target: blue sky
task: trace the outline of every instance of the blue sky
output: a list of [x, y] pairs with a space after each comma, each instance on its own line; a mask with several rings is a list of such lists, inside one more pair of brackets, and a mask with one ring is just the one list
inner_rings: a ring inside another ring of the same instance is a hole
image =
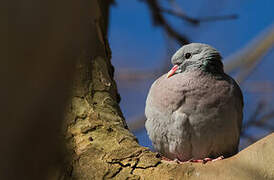
[[[209, 44], [213, 46], [219, 50], [224, 58], [234, 53], [244, 46], [266, 28], [270, 26], [274, 21], [274, 0], [219, 0], [219, 1], [194, 0], [192, 1], [184, 1], [178, 5], [189, 15], [193, 17], [200, 17], [236, 14], [240, 17], [235, 20], [230, 20], [215, 22], [209, 22], [201, 23], [200, 26], [192, 26], [182, 20], [166, 15], [170, 23], [179, 31], [187, 36], [193, 42], [201, 42]], [[112, 50], [112, 62], [116, 69], [116, 73], [121, 68], [137, 69], [142, 70], [152, 70], [160, 67], [164, 58], [167, 58], [167, 45], [166, 36], [161, 28], [153, 26], [151, 20], [149, 11], [145, 3], [141, 1], [135, 0], [128, 1], [124, 0], [116, 0], [116, 5], [111, 8], [110, 19], [109, 38], [110, 46]], [[144, 113], [145, 102], [146, 96], [153, 79], [149, 79], [142, 82], [132, 82], [126, 85], [118, 81], [118, 88], [122, 98], [121, 107], [126, 119], [131, 119], [131, 117], [140, 115]], [[273, 69], [273, 64], [274, 52], [272, 49], [264, 58], [262, 62], [250, 76], [247, 82], [260, 81], [268, 80], [274, 82]], [[272, 101], [273, 97], [273, 92], [267, 93], [251, 93], [247, 91], [244, 84], [240, 87], [243, 89], [245, 100], [245, 120], [249, 117], [250, 113], [255, 107], [257, 101], [262, 97]], [[147, 146], [151, 145], [144, 130], [135, 133], [141, 144]], [[255, 132], [263, 136], [267, 132], [252, 128], [250, 134]], [[269, 108], [274, 108], [272, 103]], [[218, 4], [212, 2], [218, 2]]]

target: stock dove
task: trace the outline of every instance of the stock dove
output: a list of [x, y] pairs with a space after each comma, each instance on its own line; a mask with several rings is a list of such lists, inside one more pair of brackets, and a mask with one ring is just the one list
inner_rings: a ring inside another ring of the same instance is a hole
[[238, 153], [238, 148], [243, 116], [243, 98], [241, 90], [235, 81], [228, 75], [224, 73], [221, 56], [217, 50], [208, 45], [199, 43], [191, 43], [180, 48], [173, 56], [171, 60], [173, 67], [168, 73], [163, 75], [152, 84], [146, 102], [145, 114], [147, 119], [145, 125], [146, 129], [155, 149], [165, 157], [172, 160], [186, 161], [191, 160], [213, 159], [221, 156], [228, 157]]

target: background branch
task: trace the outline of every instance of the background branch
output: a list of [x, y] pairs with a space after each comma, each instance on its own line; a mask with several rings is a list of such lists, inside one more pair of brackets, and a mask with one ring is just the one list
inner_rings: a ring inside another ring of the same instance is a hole
[[187, 15], [186, 13], [180, 12], [174, 10], [168, 9], [166, 9], [162, 7], [161, 6], [160, 11], [165, 13], [168, 14], [172, 15], [188, 22], [193, 25], [198, 25], [203, 22], [214, 22], [219, 21], [230, 20], [237, 19], [238, 17], [238, 15], [234, 14], [230, 15], [216, 16], [212, 16], [197, 18], [193, 18]]
[[274, 24], [273, 24], [267, 28], [260, 34], [256, 37], [243, 48], [241, 49], [237, 52], [233, 54], [229, 57], [225, 59], [225, 72], [229, 73], [240, 68], [244, 69], [245, 67], [250, 65], [256, 62], [261, 60], [264, 55], [273, 47], [274, 43]]
[[161, 12], [161, 9], [157, 0], [144, 0], [148, 6], [150, 10], [151, 15], [153, 22], [154, 25], [157, 26], [161, 26], [166, 32], [166, 33], [180, 44], [182, 45], [190, 43], [187, 37], [181, 34], [174, 29], [167, 21]]

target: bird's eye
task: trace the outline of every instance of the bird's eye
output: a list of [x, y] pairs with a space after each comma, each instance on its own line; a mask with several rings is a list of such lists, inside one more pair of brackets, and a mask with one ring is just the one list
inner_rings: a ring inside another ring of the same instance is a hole
[[191, 53], [186, 53], [185, 56], [186, 59], [189, 59], [191, 57]]

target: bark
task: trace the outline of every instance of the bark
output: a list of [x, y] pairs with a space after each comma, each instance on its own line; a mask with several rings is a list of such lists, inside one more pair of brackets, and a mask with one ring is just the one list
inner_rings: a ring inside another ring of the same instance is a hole
[[[273, 164], [274, 134], [248, 148], [234, 157], [214, 163], [200, 164], [187, 163], [181, 164], [170, 162], [161, 161], [158, 155], [139, 145], [136, 139], [128, 130], [118, 104], [120, 100], [113, 77], [113, 68], [110, 62], [111, 55], [106, 35], [107, 30], [108, 2], [97, 0], [84, 0], [76, 1], [72, 0], [48, 1], [43, 2], [32, 0], [22, 2], [10, 1], [8, 26], [9, 30], [9, 39], [4, 39], [4, 43], [8, 48], [8, 57], [4, 57], [0, 67], [4, 73], [1, 77], [1, 111], [2, 123], [0, 127], [1, 139], [1, 169], [0, 179], [123, 179], [180, 179], [184, 178], [193, 179], [263, 179], [273, 179]], [[64, 148], [58, 131], [63, 124], [66, 149], [66, 156], [64, 164], [59, 147]], [[65, 123], [62, 124], [62, 115], [70, 89], [72, 89], [65, 115]], [[74, 74], [73, 86], [69, 86]], [[72, 68], [76, 67], [75, 74]], [[77, 62], [75, 66], [75, 58]]]
[[73, 158], [67, 159], [65, 173], [63, 177], [65, 179], [71, 178], [74, 179], [100, 179], [116, 177], [119, 178], [138, 178], [138, 176], [134, 175], [134, 171], [140, 169], [148, 169], [160, 165], [160, 158], [148, 158], [157, 156], [144, 147], [139, 146], [135, 137], [128, 130], [118, 104], [120, 99], [113, 76], [114, 70], [110, 62], [111, 55], [106, 35], [107, 30], [105, 20], [107, 12], [103, 10], [108, 9], [102, 6], [107, 4], [97, 1], [93, 1], [92, 4], [91, 26], [90, 31], [91, 35], [90, 44], [83, 51], [77, 62], [75, 76], [71, 98], [71, 102], [67, 110], [65, 129], [66, 142], [68, 147], [68, 156]]
[[[106, 26], [103, 22], [106, 14], [103, 10], [102, 5], [99, 1], [93, 1], [93, 7], [96, 14], [92, 14], [91, 33], [96, 35], [90, 40], [93, 44], [93, 48], [86, 49], [82, 54], [78, 61], [71, 102], [68, 111], [66, 119], [66, 142], [70, 153], [67, 157], [72, 157], [67, 163], [64, 179], [108, 179], [112, 178], [117, 179], [180, 179], [184, 178], [189, 179], [224, 179], [242, 179], [251, 178], [260, 179], [263, 177], [273, 178], [272, 166], [273, 157], [257, 166], [256, 161], [265, 161], [266, 151], [272, 151], [273, 143], [269, 143], [273, 139], [273, 135], [267, 140], [258, 144], [231, 158], [217, 162], [204, 164], [188, 163], [180, 164], [162, 161], [158, 154], [153, 152], [146, 148], [139, 145], [136, 139], [128, 130], [119, 107], [119, 97], [113, 75], [113, 68], [110, 62], [110, 51], [106, 35]], [[264, 146], [263, 150], [257, 152], [256, 148], [263, 148], [260, 146]], [[254, 162], [253, 164], [248, 161]]]
[[1, 151], [0, 156], [1, 160], [0, 169], [0, 179], [47, 179], [47, 176], [61, 163], [61, 150], [60, 131], [71, 79], [72, 79], [75, 62], [82, 48], [87, 46], [86, 37], [89, 34], [88, 29], [88, 19], [90, 15], [91, 5], [89, 1], [62, 0], [58, 1], [52, 0], [43, 1], [29, 0], [24, 1], [16, 0], [11, 1], [3, 1], [1, 11], [8, 14], [1, 16], [6, 18], [0, 32], [4, 37], [1, 42], [1, 48], [4, 53], [1, 53], [0, 68], [1, 94], [0, 108], [1, 120], [0, 132], [1, 142], [0, 147]]

